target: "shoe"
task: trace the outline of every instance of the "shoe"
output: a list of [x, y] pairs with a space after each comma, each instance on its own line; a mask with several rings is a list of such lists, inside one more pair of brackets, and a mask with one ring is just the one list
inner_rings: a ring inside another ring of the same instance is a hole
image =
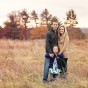
[[44, 80], [43, 79], [43, 83], [48, 83], [50, 81]]
[[56, 79], [54, 78], [53, 78], [48, 81], [51, 82], [52, 82]]
[[66, 72], [64, 73], [60, 73], [60, 78], [63, 79], [67, 79], [67, 73]]

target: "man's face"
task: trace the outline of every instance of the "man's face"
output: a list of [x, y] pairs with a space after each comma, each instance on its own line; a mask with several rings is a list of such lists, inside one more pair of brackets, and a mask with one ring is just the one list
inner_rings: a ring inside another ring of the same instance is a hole
[[52, 26], [54, 30], [57, 30], [58, 26], [58, 22], [53, 22]]

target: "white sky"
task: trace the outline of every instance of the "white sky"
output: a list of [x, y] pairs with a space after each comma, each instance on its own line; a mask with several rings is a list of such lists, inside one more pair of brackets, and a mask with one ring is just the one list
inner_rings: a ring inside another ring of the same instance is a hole
[[6, 22], [7, 16], [10, 12], [11, 12], [15, 10], [15, 11], [24, 9], [25, 7], [29, 13], [33, 11], [31, 10], [35, 10], [39, 15], [46, 7], [48, 9], [50, 13], [54, 16], [56, 16], [61, 20], [66, 17], [66, 14], [65, 13], [70, 9], [74, 9], [77, 15], [77, 17], [79, 24], [78, 26], [81, 27], [88, 27], [88, 0], [0, 0], [0, 25], [2, 25], [5, 20]]

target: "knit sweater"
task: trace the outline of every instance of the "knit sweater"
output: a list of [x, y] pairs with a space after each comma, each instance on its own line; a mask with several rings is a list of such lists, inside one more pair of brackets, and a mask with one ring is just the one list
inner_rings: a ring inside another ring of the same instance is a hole
[[63, 53], [65, 58], [69, 57], [67, 56], [67, 52], [68, 48], [67, 50], [69, 42], [69, 37], [66, 29], [65, 27], [65, 32], [61, 37], [59, 34], [60, 40], [58, 43], [60, 50], [59, 54]]

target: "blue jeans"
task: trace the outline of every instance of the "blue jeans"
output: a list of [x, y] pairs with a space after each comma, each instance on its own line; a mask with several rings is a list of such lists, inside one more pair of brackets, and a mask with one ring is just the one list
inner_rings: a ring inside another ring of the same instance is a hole
[[43, 79], [45, 81], [47, 81], [49, 72], [49, 70], [50, 58], [45, 58], [44, 64], [44, 68]]

